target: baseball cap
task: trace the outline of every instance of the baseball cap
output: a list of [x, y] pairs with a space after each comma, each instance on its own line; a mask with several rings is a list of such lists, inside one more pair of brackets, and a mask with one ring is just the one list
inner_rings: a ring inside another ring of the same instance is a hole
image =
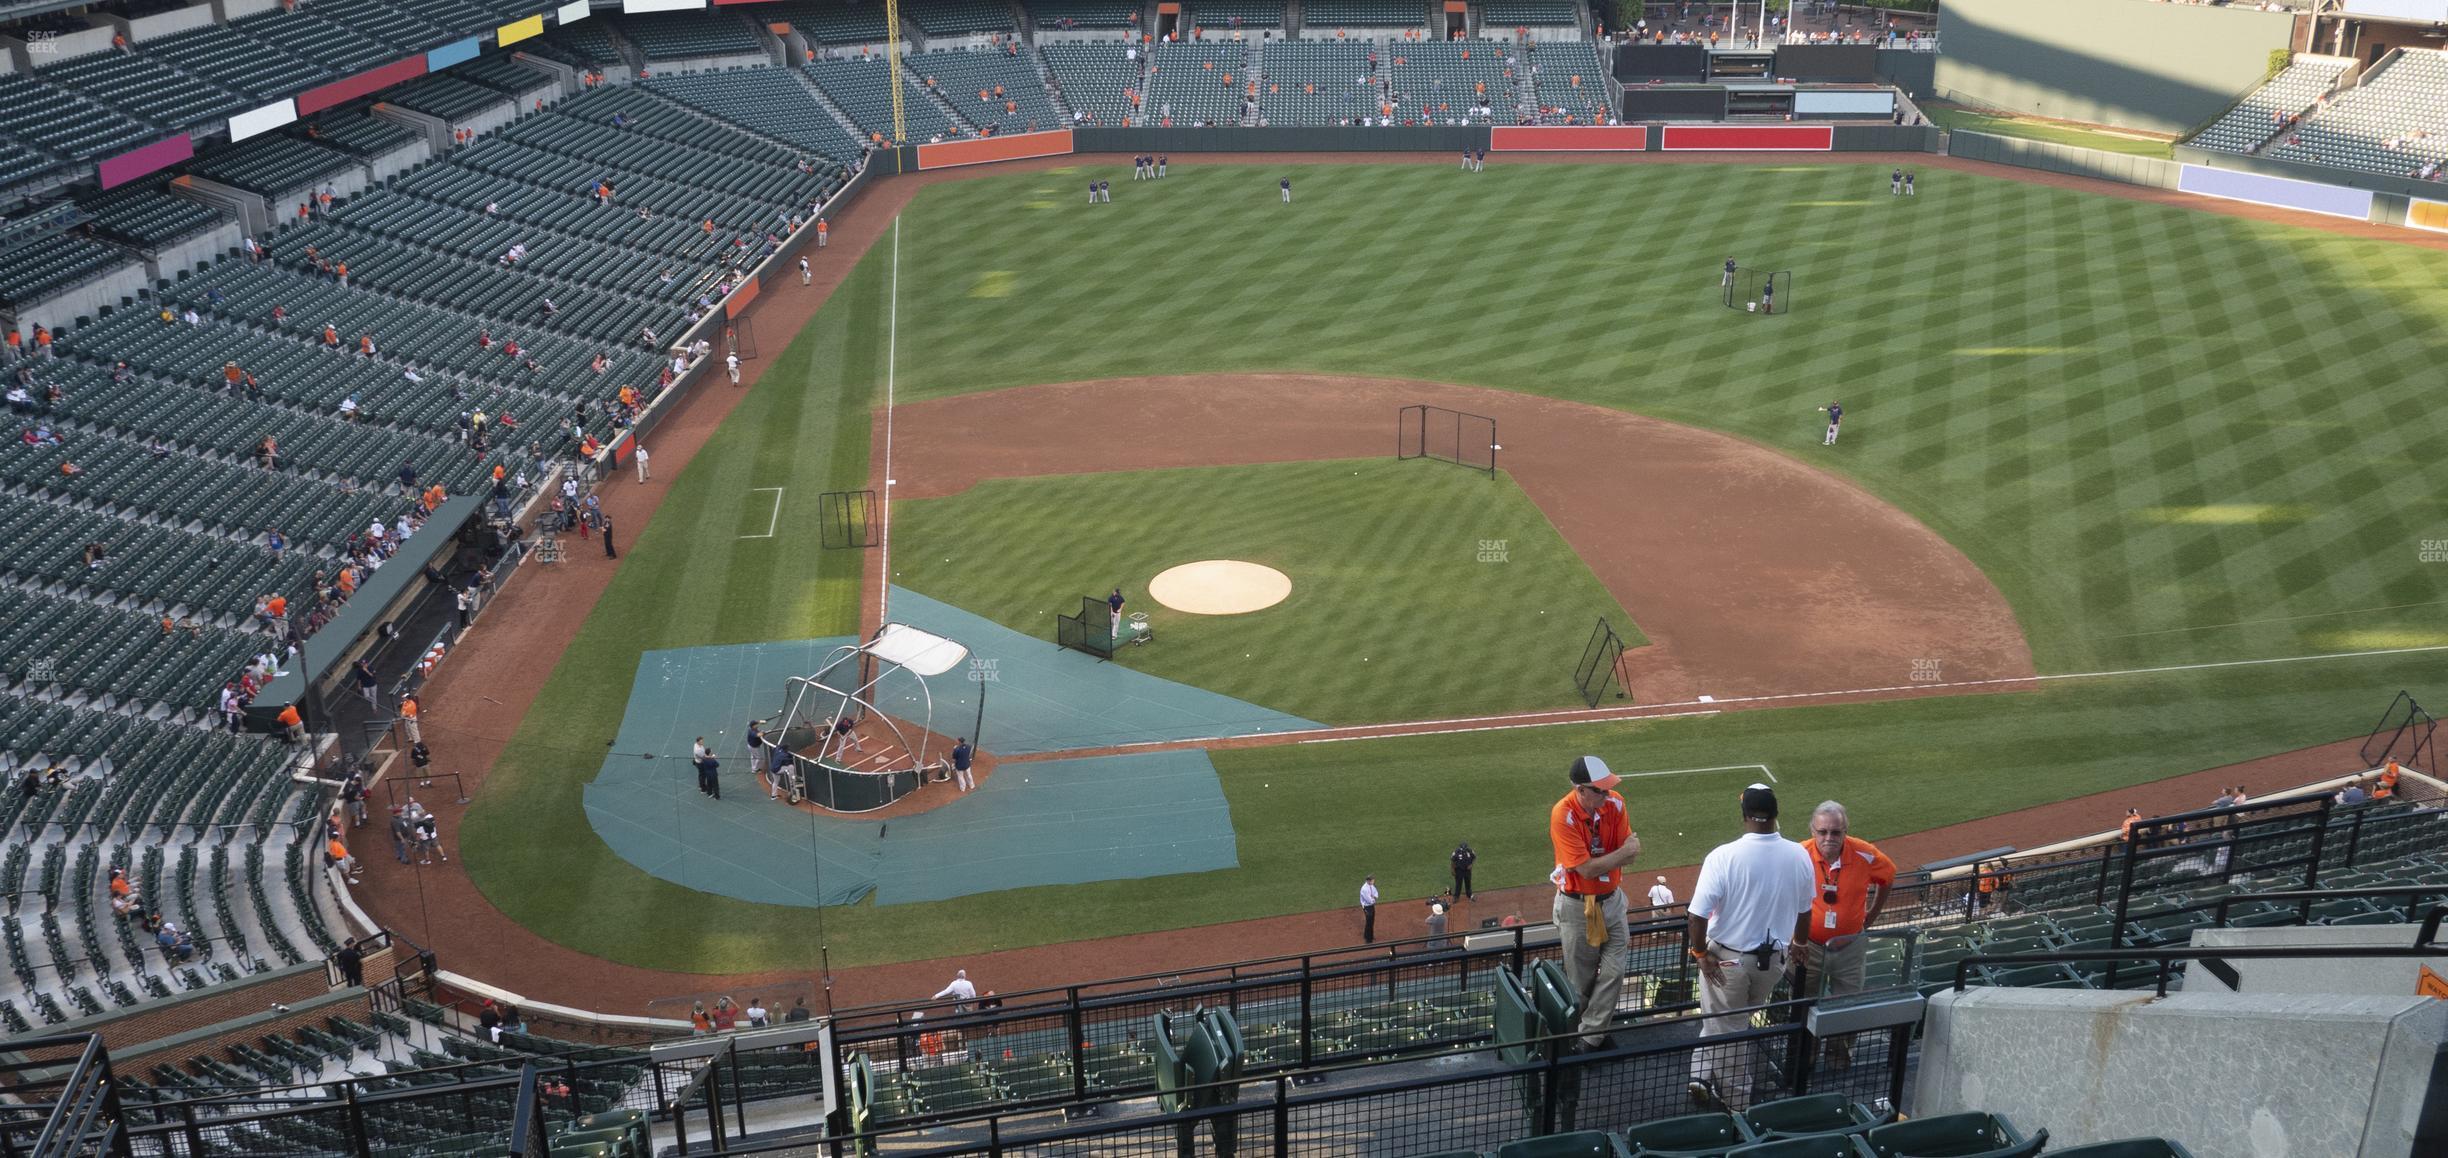
[[1594, 756], [1583, 756], [1575, 759], [1569, 773], [1570, 782], [1576, 787], [1587, 786], [1603, 789], [1612, 789], [1620, 783], [1620, 777], [1612, 773], [1601, 758]]
[[1778, 815], [1778, 803], [1773, 789], [1764, 784], [1754, 783], [1744, 789], [1741, 796], [1742, 813], [1746, 817], [1773, 819]]

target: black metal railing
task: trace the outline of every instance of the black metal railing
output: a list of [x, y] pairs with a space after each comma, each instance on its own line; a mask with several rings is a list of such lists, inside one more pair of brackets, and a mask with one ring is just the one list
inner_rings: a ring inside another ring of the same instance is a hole
[[[1361, 1056], [1438, 1054], [1486, 1040], [1488, 1029], [1464, 1016], [1436, 1017], [1421, 1009], [1415, 1032], [1402, 1032], [1394, 1042], [1343, 1043], [1334, 1031], [1358, 1011], [1377, 1004], [1457, 1000], [1490, 987], [1493, 970], [1517, 972], [1560, 953], [1552, 926], [1540, 925], [1234, 963], [1203, 976], [1151, 975], [1006, 995], [996, 1008], [961, 1009], [950, 1001], [919, 1009], [897, 1006], [842, 1011], [834, 1021], [838, 1055], [864, 1053], [885, 1072], [925, 1067], [948, 1053], [995, 1058], [1057, 1061], [1071, 1074], [1071, 1089], [1036, 1100], [1049, 1104], [1087, 1099], [1100, 1092], [1089, 1080], [1100, 1055], [1140, 1043], [1154, 1014], [1203, 1007], [1227, 1010], [1245, 1025], [1286, 1043], [1252, 1063], [1253, 1074], [1304, 1069]], [[1687, 924], [1679, 913], [1672, 918], [1644, 920], [1632, 926], [1626, 992], [1639, 1012], [1654, 1014], [1692, 1008], [1694, 985], [1685, 943]], [[1152, 1076], [1109, 1088], [1116, 1092], [1153, 1089]]]
[[2103, 962], [2112, 973], [2119, 961], [2148, 963], [2155, 967], [2157, 996], [2165, 997], [2176, 963], [2198, 962], [2231, 989], [2238, 985], [2239, 975], [2225, 963], [2230, 960], [2434, 957], [2444, 951], [2436, 940], [2443, 918], [2448, 918], [2448, 908], [2433, 908], [2425, 915], [2411, 945], [2350, 945], [2214, 947], [2174, 946], [2063, 950], [1966, 957], [1956, 962], [1953, 988], [1959, 992], [1968, 987], [1974, 966], [2070, 965]]
[[0, 1082], [15, 1100], [0, 1117], [0, 1154], [10, 1158], [65, 1158], [90, 1155], [127, 1156], [130, 1152], [110, 1060], [100, 1035], [55, 1035], [8, 1042], [12, 1057], [0, 1070]]
[[[1225, 1106], [1146, 1117], [1122, 1105], [1136, 1095], [1106, 1095], [1065, 1105], [1059, 1115], [1040, 1108], [1002, 1106], [960, 1121], [900, 1122], [857, 1135], [728, 1143], [724, 1152], [851, 1155], [885, 1150], [906, 1158], [1061, 1153], [1174, 1156], [1198, 1133], [1232, 1134], [1242, 1155], [1425, 1153], [1455, 1150], [1485, 1151], [1525, 1137], [1594, 1129], [1614, 1130], [1691, 1111], [1688, 1086], [1696, 1053], [1707, 1050], [1721, 1084], [1744, 1102], [1831, 1092], [1869, 1105], [1892, 1108], [1901, 1098], [1919, 1002], [1906, 994], [1914, 1011], [1899, 1023], [1818, 1039], [1808, 1027], [1813, 1001], [1783, 1002], [1724, 1015], [1751, 1027], [1719, 1036], [1697, 1037], [1697, 1018], [1660, 1019], [1617, 1026], [1611, 1049], [1577, 1054], [1566, 1048], [1570, 1035], [1540, 1041], [1530, 1062], [1506, 1063], [1494, 1045], [1475, 1046], [1430, 1059], [1378, 1060], [1244, 1078], [1204, 1088], [1228, 1091]], [[1818, 1065], [1821, 1047], [1831, 1040], [1849, 1046], [1849, 1065], [1835, 1070]]]

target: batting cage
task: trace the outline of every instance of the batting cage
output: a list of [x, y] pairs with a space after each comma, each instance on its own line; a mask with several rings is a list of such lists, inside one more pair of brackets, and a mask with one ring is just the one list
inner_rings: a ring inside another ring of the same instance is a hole
[[1626, 698], [1627, 692], [1621, 677], [1621, 661], [1626, 649], [1625, 643], [1602, 616], [1595, 627], [1576, 666], [1574, 676], [1576, 686], [1587, 705], [1595, 709], [1612, 688], [1617, 699]]
[[1790, 271], [1754, 270], [1740, 271], [1732, 283], [1723, 286], [1724, 304], [1730, 308], [1756, 314], [1783, 315], [1793, 311]]
[[820, 547], [824, 549], [867, 548], [878, 546], [880, 536], [879, 503], [876, 491], [869, 490], [824, 492], [817, 497], [820, 523]]
[[1424, 458], [1453, 463], [1494, 476], [1496, 472], [1497, 432], [1494, 418], [1428, 405], [1410, 405], [1398, 410], [1397, 460]]
[[743, 314], [732, 319], [725, 331], [725, 352], [737, 355], [743, 361], [750, 361], [758, 358], [758, 352], [755, 331], [751, 316]]
[[1058, 616], [1057, 641], [1059, 647], [1082, 651], [1106, 660], [1112, 658], [1115, 646], [1115, 635], [1111, 609], [1105, 600], [1091, 596], [1083, 596], [1078, 614]]
[[[759, 770], [777, 790], [839, 812], [866, 812], [882, 808], [918, 790], [925, 776], [945, 777], [953, 741], [937, 730], [939, 717], [975, 742], [982, 728], [985, 682], [966, 678], [970, 650], [954, 640], [902, 624], [888, 622], [867, 643], [837, 647], [814, 674], [787, 679], [782, 713], [768, 722], [776, 747]], [[958, 671], [965, 677], [951, 682], [936, 678]]]

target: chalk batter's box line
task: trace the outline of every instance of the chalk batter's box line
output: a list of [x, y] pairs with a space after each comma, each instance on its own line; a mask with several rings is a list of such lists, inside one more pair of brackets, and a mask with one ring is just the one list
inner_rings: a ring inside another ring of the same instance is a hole
[[765, 533], [739, 536], [741, 540], [766, 539], [774, 537], [777, 531], [779, 510], [783, 499], [785, 487], [767, 487], [765, 488], [751, 488], [748, 493], [771, 493], [775, 496], [772, 513], [769, 519], [768, 529]]

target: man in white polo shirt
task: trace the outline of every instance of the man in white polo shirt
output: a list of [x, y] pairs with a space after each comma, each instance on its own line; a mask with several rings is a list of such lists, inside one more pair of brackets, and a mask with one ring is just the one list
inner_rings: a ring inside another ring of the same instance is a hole
[[[1702, 1037], [1740, 1032], [1747, 1027], [1748, 1016], [1731, 1012], [1765, 1004], [1788, 967], [1792, 943], [1807, 936], [1815, 874], [1806, 850], [1777, 834], [1777, 800], [1771, 787], [1754, 783], [1740, 795], [1745, 835], [1712, 850], [1704, 860], [1688, 909], [1687, 943], [1700, 975], [1702, 1011], [1711, 1015], [1702, 1028]], [[1750, 1042], [1735, 1045], [1697, 1048], [1692, 1055], [1689, 1090], [1694, 1100], [1708, 1107], [1738, 1112], [1748, 1104], [1751, 1090]]]

